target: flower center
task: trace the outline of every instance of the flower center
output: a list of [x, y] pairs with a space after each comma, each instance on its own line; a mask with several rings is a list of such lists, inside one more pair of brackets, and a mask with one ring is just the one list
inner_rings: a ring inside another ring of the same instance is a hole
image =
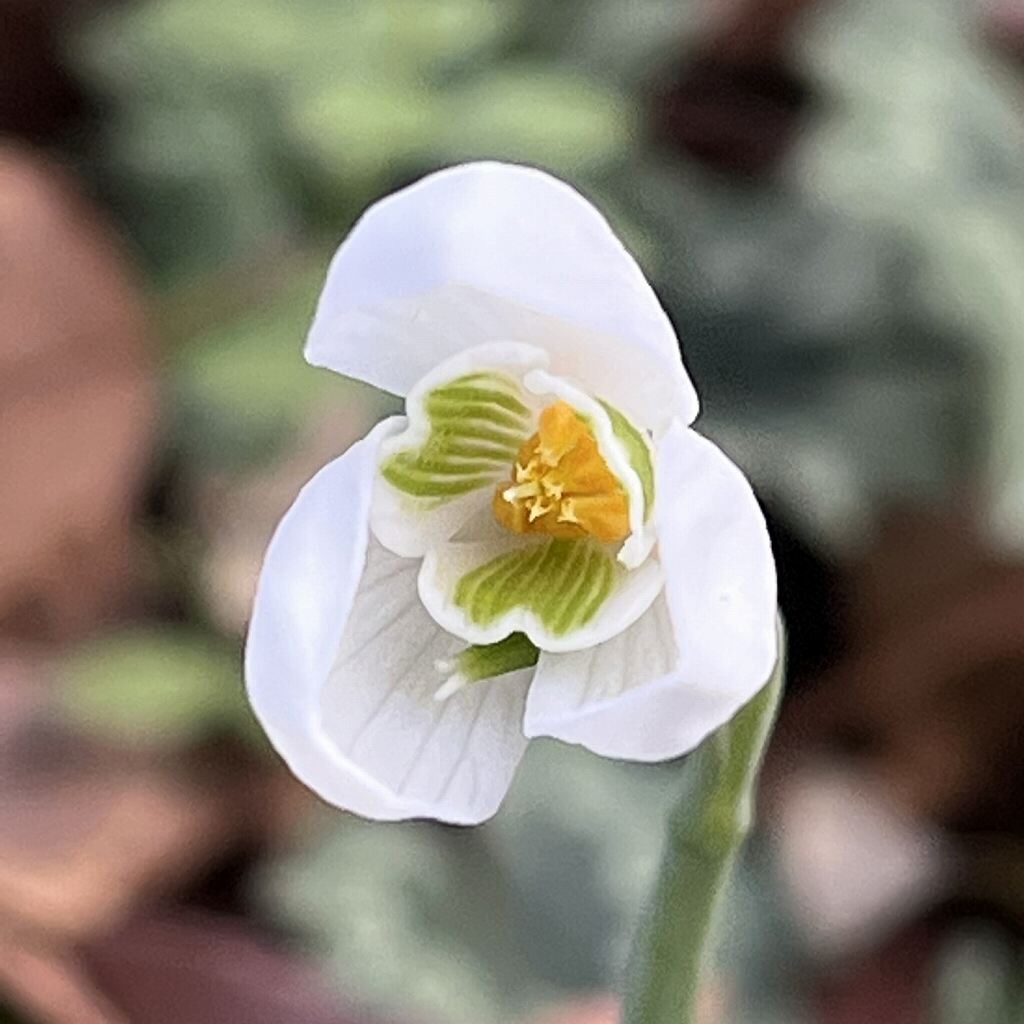
[[517, 455], [511, 480], [498, 488], [492, 502], [494, 515], [500, 524], [517, 534], [542, 533], [557, 537], [579, 537], [588, 535], [604, 542], [621, 541], [629, 535], [628, 498], [622, 486], [601, 455], [595, 437], [584, 418], [565, 401], [557, 401], [541, 410], [537, 432], [523, 444]]

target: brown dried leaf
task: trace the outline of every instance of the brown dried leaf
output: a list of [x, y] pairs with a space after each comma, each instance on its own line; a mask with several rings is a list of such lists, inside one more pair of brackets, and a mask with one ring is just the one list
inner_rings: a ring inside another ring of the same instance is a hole
[[906, 508], [885, 519], [873, 544], [850, 572], [850, 642], [847, 654], [808, 696], [795, 702], [784, 715], [780, 735], [808, 746], [807, 739], [832, 747], [838, 739], [861, 750], [864, 769], [881, 779], [891, 797], [908, 811], [949, 826], [1020, 832], [1024, 824], [1015, 795], [1024, 776], [1019, 752], [1024, 713], [1024, 692], [1018, 684], [1024, 667], [1024, 643], [1019, 626], [1024, 605], [1024, 564], [1006, 559], [982, 543], [966, 515], [938, 516]]
[[295, 785], [285, 789], [277, 775], [240, 752], [215, 759], [197, 753], [195, 762], [177, 763], [143, 751], [129, 752], [101, 747], [69, 732], [47, 716], [44, 697], [27, 698], [25, 694], [46, 694], [46, 666], [10, 655], [0, 660], [0, 706], [18, 710], [12, 724], [5, 719], [0, 741], [0, 933], [46, 937], [51, 942], [77, 938], [112, 926], [143, 897], [176, 889], [240, 846], [265, 838], [269, 829], [290, 824], [296, 812]]
[[114, 932], [90, 942], [83, 954], [99, 987], [125, 1012], [129, 1020], [143, 1024], [282, 1024], [369, 1024], [368, 1019], [341, 1012], [316, 972], [302, 960], [271, 946], [250, 928], [223, 916], [190, 913], [133, 920]]
[[128, 1020], [100, 993], [74, 960], [53, 951], [14, 944], [0, 939], [0, 995], [41, 1024], [131, 1024]]
[[928, 1017], [928, 1004], [931, 997], [934, 937], [925, 926], [915, 926], [913, 930], [901, 934], [888, 945], [871, 953], [862, 959], [824, 977], [813, 1000], [816, 1011], [813, 1018], [825, 1024], [864, 1024], [868, 1022], [899, 1022], [903, 1024], [924, 1024]]
[[9, 146], [0, 148], [0, 413], [4, 424], [0, 444], [0, 631], [43, 638], [73, 635], [106, 616], [132, 579], [131, 519], [150, 452], [155, 412], [154, 391], [140, 299], [110, 234], [62, 176], [34, 156]]

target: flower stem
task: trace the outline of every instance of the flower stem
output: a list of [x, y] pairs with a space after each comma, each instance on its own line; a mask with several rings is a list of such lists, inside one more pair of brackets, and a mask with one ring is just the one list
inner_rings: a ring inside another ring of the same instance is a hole
[[755, 784], [780, 697], [784, 673], [782, 631], [780, 627], [780, 657], [773, 674], [761, 691], [728, 722], [691, 754], [687, 766], [696, 784], [671, 811], [666, 846], [652, 900], [636, 936], [624, 997], [623, 1024], [695, 1024], [702, 972], [712, 945], [716, 914], [739, 852], [752, 824]]

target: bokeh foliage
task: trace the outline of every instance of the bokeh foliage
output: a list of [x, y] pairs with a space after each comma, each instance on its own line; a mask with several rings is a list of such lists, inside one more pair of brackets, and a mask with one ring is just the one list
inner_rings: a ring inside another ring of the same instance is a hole
[[[102, 131], [68, 146], [82, 173], [112, 209], [148, 272], [165, 405], [149, 528], [158, 584], [174, 598], [62, 658], [59, 708], [69, 721], [105, 742], [172, 750], [221, 733], [255, 735], [240, 684], [241, 615], [218, 607], [221, 593], [245, 594], [274, 520], [305, 478], [396, 402], [305, 365], [300, 349], [330, 251], [368, 201], [425, 172], [460, 159], [505, 158], [541, 165], [570, 178], [607, 209], [663, 295], [710, 414], [701, 422], [818, 543], [842, 552], [859, 540], [878, 501], [892, 497], [947, 503], [981, 467], [998, 498], [994, 523], [1009, 537], [1024, 523], [1014, 503], [1024, 480], [1020, 327], [1024, 262], [1024, 166], [1019, 83], [978, 38], [955, 0], [883, 0], [821, 7], [803, 23], [787, 56], [813, 96], [794, 144], [769, 174], [734, 177], [703, 167], [679, 139], [654, 132], [656, 95], [691, 62], [705, 18], [692, 0], [143, 0], [103, 11], [76, 36], [70, 58], [105, 106]], [[678, 767], [622, 767], [552, 744], [534, 745], [502, 815], [474, 833], [421, 824], [379, 828], [325, 810], [297, 849], [264, 862], [251, 885], [251, 902], [321, 959], [342, 989], [376, 1007], [426, 1019], [498, 1024], [554, 998], [613, 984], [621, 970], [629, 928], [657, 858], [660, 822], [680, 783]], [[766, 854], [757, 850], [746, 866], [725, 962], [751, 979], [740, 1021], [800, 1020], [799, 950]], [[951, 952], [947, 970], [992, 995], [967, 943]]]

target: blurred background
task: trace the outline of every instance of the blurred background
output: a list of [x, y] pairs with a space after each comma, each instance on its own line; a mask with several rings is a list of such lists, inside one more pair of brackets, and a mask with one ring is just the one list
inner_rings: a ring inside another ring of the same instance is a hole
[[685, 783], [680, 765], [618, 765], [552, 742], [533, 743], [503, 811], [486, 827], [372, 826], [321, 805], [293, 781], [258, 733], [241, 692], [240, 648], [256, 573], [273, 525], [305, 479], [397, 405], [394, 399], [305, 366], [300, 349], [328, 256], [366, 202], [440, 165], [483, 155], [537, 164], [572, 180], [606, 211], [651, 278], [676, 324], [707, 412], [700, 423], [752, 477], [771, 522], [791, 640], [791, 683], [762, 784], [760, 825], [740, 870], [704, 1005], [707, 1024], [978, 1024], [1024, 1020], [1024, 5], [1011, 0], [0, 0], [0, 1020], [6, 1024], [610, 1024], [630, 934], [659, 856], [664, 814]]

